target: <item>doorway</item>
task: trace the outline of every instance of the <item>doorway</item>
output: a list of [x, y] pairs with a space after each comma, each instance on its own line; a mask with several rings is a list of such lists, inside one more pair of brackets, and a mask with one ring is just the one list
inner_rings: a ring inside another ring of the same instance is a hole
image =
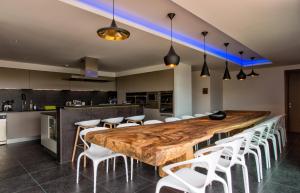
[[300, 70], [287, 70], [289, 71], [285, 71], [286, 87], [286, 104], [287, 123], [287, 127], [289, 132], [300, 133]]

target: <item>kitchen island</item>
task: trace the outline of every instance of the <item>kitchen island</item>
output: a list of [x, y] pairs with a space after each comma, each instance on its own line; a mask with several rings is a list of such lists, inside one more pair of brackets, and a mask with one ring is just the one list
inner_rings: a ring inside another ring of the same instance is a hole
[[100, 119], [102, 120], [107, 118], [120, 117], [125, 117], [143, 114], [143, 107], [139, 105], [124, 104], [116, 105], [105, 104], [103, 105], [93, 106], [71, 107], [63, 107], [57, 109], [57, 135], [58, 133], [57, 140], [57, 157], [59, 162], [62, 163], [71, 161], [72, 152], [76, 133], [76, 128], [74, 123], [81, 121], [87, 120]]

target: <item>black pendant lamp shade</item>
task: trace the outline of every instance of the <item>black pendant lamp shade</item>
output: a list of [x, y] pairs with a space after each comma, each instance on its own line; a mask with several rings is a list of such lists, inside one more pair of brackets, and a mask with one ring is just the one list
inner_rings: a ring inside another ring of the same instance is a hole
[[244, 72], [242, 66], [243, 68], [243, 51], [240, 51], [239, 53], [241, 56], [241, 67], [240, 71], [237, 75], [237, 79], [240, 80], [245, 80], [247, 76]]
[[173, 68], [177, 66], [179, 64], [180, 60], [180, 56], [177, 55], [174, 48], [173, 47], [173, 42], [172, 37], [173, 31], [172, 33], [173, 28], [172, 21], [176, 14], [174, 13], [169, 13], [167, 16], [170, 18], [171, 22], [171, 45], [168, 53], [164, 58], [164, 62], [167, 67], [169, 67]]
[[[252, 64], [252, 68], [251, 73], [250, 73], [246, 76], [255, 77], [259, 76], [259, 74], [255, 72], [254, 71], [253, 66], [253, 62]], [[256, 57], [251, 57], [251, 60], [253, 61], [255, 58]]]
[[223, 80], [230, 80], [231, 78], [230, 73], [228, 67], [227, 51], [227, 50], [229, 43], [224, 43], [224, 45], [226, 49], [226, 57], [225, 66], [225, 70], [223, 78]]
[[114, 16], [114, 0], [113, 1], [113, 19], [111, 25], [108, 27], [101, 28], [97, 30], [97, 32], [98, 36], [106, 40], [118, 41], [119, 40], [124, 40], [130, 37], [130, 32], [125, 29], [121, 28], [118, 27], [115, 21]]
[[207, 31], [203, 31], [202, 34], [204, 38], [204, 62], [202, 67], [201, 74], [200, 76], [203, 77], [209, 77], [210, 75], [209, 69], [207, 64], [206, 57], [207, 59], [206, 50], [206, 36], [208, 33]]

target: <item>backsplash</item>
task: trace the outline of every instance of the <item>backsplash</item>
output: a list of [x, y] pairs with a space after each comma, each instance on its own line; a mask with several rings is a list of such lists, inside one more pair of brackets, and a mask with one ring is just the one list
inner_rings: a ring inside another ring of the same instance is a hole
[[[66, 101], [79, 100], [84, 101], [86, 105], [90, 105], [91, 100], [93, 103], [93, 105], [104, 104], [108, 103], [110, 99], [117, 98], [117, 91], [102, 92], [104, 91], [81, 91], [59, 90], [42, 90], [20, 89], [0, 89], [0, 101], [2, 105], [3, 101], [12, 100], [14, 101], [12, 108], [13, 111], [22, 111], [22, 94], [26, 96], [26, 103], [25, 110], [29, 110], [30, 101], [37, 106], [37, 110], [43, 110], [43, 106], [48, 105], [65, 106]], [[0, 108], [0, 111], [2, 111], [2, 108]]]

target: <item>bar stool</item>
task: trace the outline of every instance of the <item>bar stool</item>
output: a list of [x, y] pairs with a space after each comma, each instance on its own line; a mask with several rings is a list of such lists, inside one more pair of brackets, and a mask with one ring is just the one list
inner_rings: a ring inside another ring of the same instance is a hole
[[[77, 126], [76, 137], [75, 135], [75, 140], [73, 148], [72, 158], [72, 162], [74, 162], [76, 152], [77, 148], [78, 147], [82, 148], [83, 146], [85, 151], [86, 147], [86, 146], [82, 144], [78, 144], [78, 140], [81, 129], [82, 130], [95, 127], [100, 123], [100, 119], [96, 119], [98, 120], [90, 120], [77, 122], [76, 121], [75, 126]], [[86, 159], [84, 159], [84, 166], [86, 166]]]
[[102, 120], [103, 123], [104, 121], [103, 127], [115, 128], [116, 126], [117, 125], [121, 123], [124, 119], [124, 117], [117, 117], [113, 118], [110, 118]]
[[140, 123], [142, 126], [143, 122], [144, 118], [145, 120], [145, 115], [139, 115], [137, 116], [133, 116], [125, 118], [127, 121], [127, 123]]

